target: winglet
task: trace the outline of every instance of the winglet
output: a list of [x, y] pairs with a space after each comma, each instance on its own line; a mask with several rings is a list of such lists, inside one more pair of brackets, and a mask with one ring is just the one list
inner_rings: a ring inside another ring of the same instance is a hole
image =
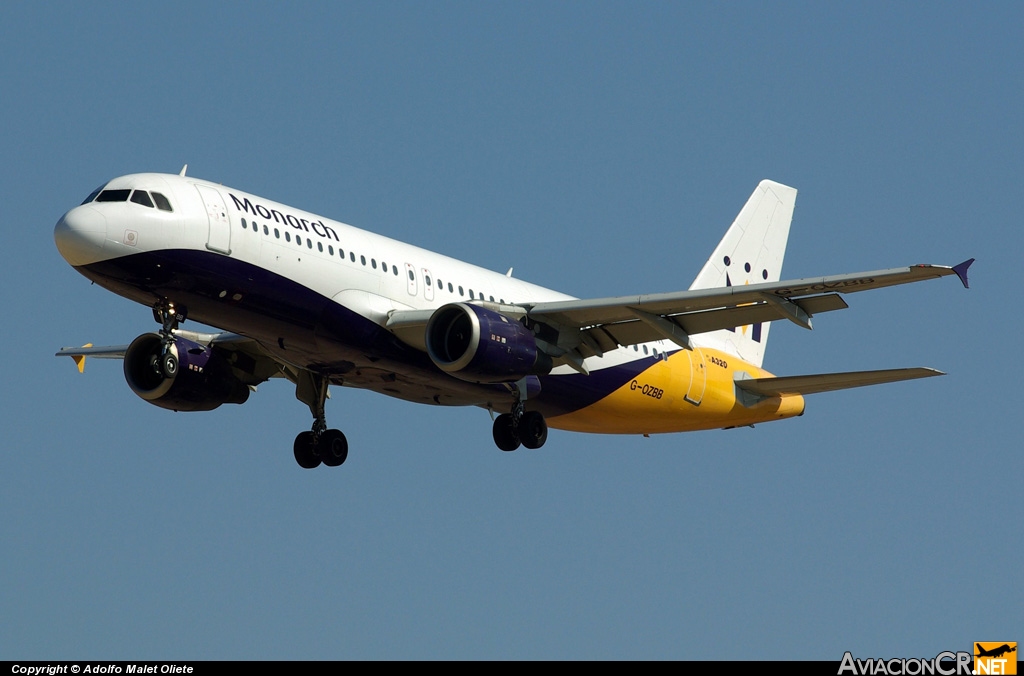
[[953, 267], [953, 271], [955, 272], [965, 288], [969, 288], [967, 273], [968, 269], [976, 259], [971, 258]]
[[[80, 355], [72, 355], [72, 359], [73, 359], [80, 373], [84, 373], [85, 361], [86, 358], [84, 354]], [[92, 347], [94, 345], [92, 343], [88, 343], [82, 346], [84, 348]]]

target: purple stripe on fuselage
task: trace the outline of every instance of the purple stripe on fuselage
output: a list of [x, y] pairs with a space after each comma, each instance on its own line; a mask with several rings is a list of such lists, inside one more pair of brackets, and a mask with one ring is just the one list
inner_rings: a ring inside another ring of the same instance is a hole
[[426, 355], [405, 345], [387, 330], [359, 314], [288, 278], [254, 265], [215, 253], [192, 250], [165, 250], [120, 257], [77, 268], [86, 276], [114, 292], [148, 306], [165, 297], [186, 308], [190, 319], [273, 344], [281, 337], [316, 350], [316, 334], [325, 334], [352, 350], [373, 356], [402, 358], [418, 367], [433, 366]]
[[535, 404], [529, 403], [527, 408], [535, 408], [550, 417], [571, 413], [593, 404], [617, 390], [644, 371], [654, 365], [657, 359], [653, 357], [646, 357], [604, 369], [591, 371], [589, 375], [577, 373], [553, 376], [540, 376], [542, 391]]
[[[282, 337], [287, 348], [308, 351], [312, 360], [308, 366], [326, 373], [344, 373], [346, 359], [386, 359], [435, 380], [443, 390], [445, 381], [453, 378], [436, 367], [425, 353], [403, 343], [390, 332], [360, 314], [292, 280], [255, 265], [215, 253], [193, 250], [164, 250], [119, 257], [77, 268], [83, 275], [111, 291], [149, 307], [164, 297], [188, 308], [189, 319], [251, 337], [265, 344], [275, 344]], [[569, 413], [593, 404], [625, 384], [658, 361], [653, 357], [646, 357], [620, 365], [593, 371], [590, 375], [576, 374], [542, 376], [540, 397], [528, 401], [527, 407], [551, 416]], [[502, 385], [480, 385], [481, 393], [506, 388]], [[323, 354], [325, 338], [331, 343], [331, 354]]]

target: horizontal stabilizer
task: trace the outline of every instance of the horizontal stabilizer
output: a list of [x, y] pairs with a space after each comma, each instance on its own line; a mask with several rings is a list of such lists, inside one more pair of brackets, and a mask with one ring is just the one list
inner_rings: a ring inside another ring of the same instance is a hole
[[901, 369], [878, 370], [840, 373], [761, 378], [734, 381], [737, 387], [749, 393], [764, 396], [775, 396], [799, 394], [804, 395], [914, 379], [945, 375], [943, 372], [929, 368], [903, 368]]

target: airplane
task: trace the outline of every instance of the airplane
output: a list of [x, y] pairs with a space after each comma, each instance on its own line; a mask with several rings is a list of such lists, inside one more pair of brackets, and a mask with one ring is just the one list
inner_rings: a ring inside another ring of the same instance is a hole
[[980, 643], [976, 643], [976, 652], [975, 657], [993, 657], [998, 658], [1007, 653], [1016, 651], [1016, 644], [1012, 647], [1008, 644], [1004, 644], [991, 650], [987, 650], [982, 647]]
[[[785, 320], [810, 330], [814, 315], [847, 308], [843, 295], [956, 274], [965, 288], [972, 258], [955, 266], [927, 265], [780, 281], [797, 190], [768, 179], [760, 182], [687, 291], [582, 300], [520, 280], [507, 273], [494, 272], [258, 196], [186, 175], [187, 164], [179, 174], [141, 173], [110, 179], [59, 219], [53, 233], [62, 257], [88, 280], [151, 309], [160, 330], [142, 334], [125, 346], [62, 348], [56, 355], [72, 357], [82, 372], [87, 357], [121, 359], [130, 390], [150, 404], [177, 411], [208, 411], [226, 403], [243, 404], [256, 387], [272, 378], [286, 378], [314, 417], [311, 429], [298, 434], [293, 444], [294, 459], [302, 468], [342, 465], [349, 454], [347, 437], [326, 425], [325, 406], [331, 385], [366, 389], [409, 401], [440, 406], [476, 406], [491, 412], [493, 442], [503, 451], [544, 446], [550, 428], [582, 432], [642, 435], [745, 426], [802, 415], [807, 394], [941, 375], [932, 368], [912, 368], [777, 377], [762, 368], [771, 321]], [[186, 317], [221, 331], [209, 334], [180, 328]]]

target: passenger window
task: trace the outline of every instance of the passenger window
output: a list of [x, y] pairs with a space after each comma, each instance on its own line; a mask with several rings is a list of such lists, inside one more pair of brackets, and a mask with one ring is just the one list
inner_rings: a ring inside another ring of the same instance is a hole
[[392, 268], [392, 269], [394, 276], [398, 276], [399, 275], [398, 271], [397, 266], [393, 265]]
[[425, 277], [425, 283], [427, 286], [431, 286], [431, 279], [429, 275], [428, 275], [426, 276]]
[[447, 286], [449, 293], [454, 293], [454, 291], [452, 283], [449, 282]]
[[350, 261], [354, 263], [356, 259], [355, 256], [354, 252], [351, 252], [350, 250]]
[[319, 252], [323, 252], [323, 247], [321, 242], [319, 242], [318, 241], [317, 246]]
[[309, 238], [307, 238], [306, 242], [308, 250], [313, 248], [313, 244], [311, 239]]
[[249, 227], [245, 218], [242, 218], [240, 222], [241, 222], [241, 226], [243, 229], [247, 229]]
[[378, 269], [377, 268], [377, 263], [375, 259], [371, 259], [371, 265], [374, 270]]
[[286, 231], [285, 234], [286, 243], [291, 241], [291, 237], [290, 232]]
[[361, 263], [364, 267], [366, 264], [366, 259], [364, 255], [361, 255], [360, 258]]
[[462, 296], [464, 295], [464, 291], [462, 286], [461, 285], [458, 287], [459, 295]]
[[489, 299], [491, 303], [495, 302], [495, 300], [493, 296], [489, 296]]
[[157, 208], [164, 211], [172, 212], [173, 210], [169, 201], [165, 196], [157, 192], [152, 192], [151, 194], [152, 198], [155, 203]]
[[340, 258], [345, 259], [345, 253], [343, 249], [339, 248], [338, 252], [340, 257]]
[[142, 190], [134, 190], [130, 198], [130, 201], [150, 208], [154, 207], [153, 203], [148, 193]]
[[414, 271], [410, 269], [408, 272], [409, 279], [412, 281], [415, 281], [415, 278]]
[[128, 200], [130, 190], [125, 189], [123, 190], [120, 189], [116, 190], [104, 190], [100, 192], [96, 199], [97, 202], [124, 202]]
[[471, 300], [473, 300], [475, 299], [474, 292], [471, 288], [469, 291], [469, 296]]
[[279, 239], [280, 237], [280, 233], [278, 228], [275, 228], [274, 231], [274, 235], [276, 239]]
[[329, 255], [333, 256], [334, 254], [333, 246], [329, 244], [328, 249]]

